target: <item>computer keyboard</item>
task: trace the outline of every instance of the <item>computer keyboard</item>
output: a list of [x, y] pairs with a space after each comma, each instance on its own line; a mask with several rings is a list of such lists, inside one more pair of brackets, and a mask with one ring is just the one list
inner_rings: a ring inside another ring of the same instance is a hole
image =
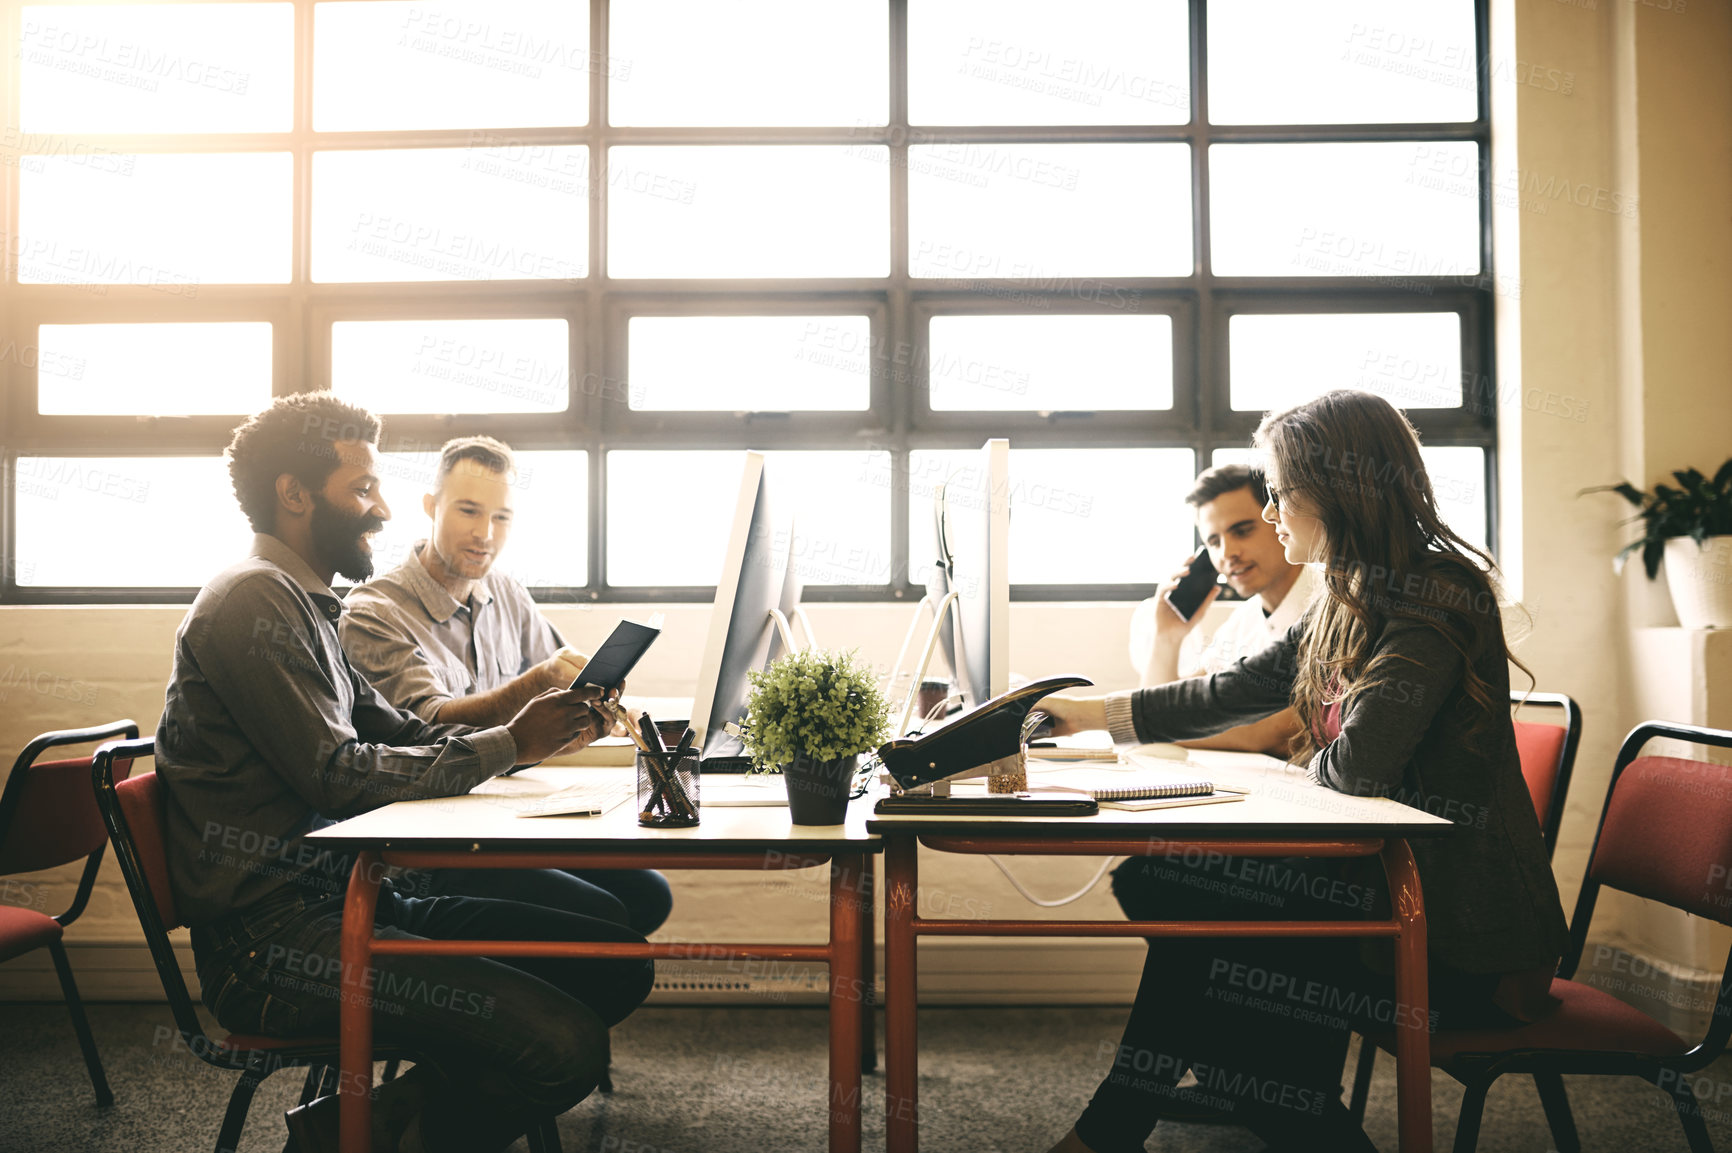
[[524, 798], [517, 802], [519, 817], [566, 815], [590, 816], [603, 814], [634, 798], [636, 790], [635, 780], [586, 781], [540, 796]]

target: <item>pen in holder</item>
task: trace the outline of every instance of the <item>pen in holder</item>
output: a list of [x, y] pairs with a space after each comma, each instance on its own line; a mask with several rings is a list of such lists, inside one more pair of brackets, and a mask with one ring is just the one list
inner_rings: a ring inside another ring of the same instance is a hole
[[640, 826], [656, 828], [694, 827], [700, 823], [699, 804], [699, 770], [698, 749], [687, 745], [679, 749], [663, 751], [639, 750], [636, 756], [637, 790]]

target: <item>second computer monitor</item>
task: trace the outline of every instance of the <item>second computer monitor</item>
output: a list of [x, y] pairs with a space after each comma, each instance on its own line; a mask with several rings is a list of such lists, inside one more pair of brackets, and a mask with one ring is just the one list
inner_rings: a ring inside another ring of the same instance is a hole
[[959, 599], [952, 616], [956, 670], [965, 707], [972, 708], [1009, 690], [1009, 560], [1010, 492], [1008, 440], [999, 438], [986, 441], [975, 461], [952, 472], [944, 486], [941, 535], [952, 566], [950, 582]]
[[694, 698], [691, 723], [701, 744], [705, 762], [719, 756], [737, 756], [744, 750], [738, 737], [726, 732], [726, 725], [743, 719], [749, 688], [747, 674], [767, 664], [774, 630], [771, 615], [784, 594], [791, 540], [791, 521], [776, 507], [763, 453], [747, 452], [722, 569], [718, 580], [710, 625]]

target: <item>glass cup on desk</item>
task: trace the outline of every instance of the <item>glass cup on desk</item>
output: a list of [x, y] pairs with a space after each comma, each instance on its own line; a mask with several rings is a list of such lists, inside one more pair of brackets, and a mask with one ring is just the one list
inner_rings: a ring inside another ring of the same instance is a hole
[[699, 824], [699, 765], [697, 748], [689, 748], [682, 754], [674, 750], [659, 752], [640, 750], [636, 755], [637, 793], [640, 826], [656, 828], [692, 827]]
[[1023, 743], [1015, 754], [995, 761], [988, 768], [988, 792], [992, 794], [1010, 794], [1024, 792], [1028, 789], [1027, 764], [1027, 745]]

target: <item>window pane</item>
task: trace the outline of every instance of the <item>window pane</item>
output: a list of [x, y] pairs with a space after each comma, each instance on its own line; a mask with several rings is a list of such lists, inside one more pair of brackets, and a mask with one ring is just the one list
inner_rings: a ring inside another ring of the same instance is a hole
[[1261, 460], [1259, 452], [1248, 445], [1238, 447], [1226, 447], [1214, 449], [1211, 454], [1210, 467], [1218, 467], [1229, 464], [1237, 464], [1253, 468], [1261, 468]]
[[[1214, 270], [1218, 275], [1367, 276], [1395, 287], [1415, 276], [1474, 275], [1480, 271], [1477, 147], [1471, 143], [1393, 142], [1214, 145], [1210, 150], [1213, 215], [1211, 232]], [[1428, 175], [1439, 170], [1462, 178], [1429, 188]]]
[[767, 125], [884, 125], [887, 120], [889, 15], [884, 0], [748, 0], [722, 4], [711, 0], [614, 0], [609, 7], [610, 51], [619, 64], [610, 71], [609, 120], [616, 125], [762, 126]]
[[[1191, 510], [1183, 501], [1195, 478], [1194, 453], [1188, 449], [1012, 449], [1010, 455], [1010, 575], [1012, 584], [1152, 583], [1164, 578], [1192, 548], [1194, 533]], [[916, 451], [910, 454], [909, 505], [910, 579], [924, 585], [936, 556], [933, 507], [936, 488], [955, 470], [979, 467], [979, 450]], [[1137, 526], [1135, 533], [1123, 531], [1129, 523]]]
[[1308, 314], [1294, 315], [1239, 314], [1229, 318], [1230, 404], [1237, 410], [1266, 411], [1284, 409], [1335, 389], [1350, 388], [1376, 393], [1401, 408], [1459, 408], [1462, 388], [1460, 317], [1453, 313]]
[[542, 319], [429, 320], [337, 322], [332, 325], [332, 389], [351, 401], [377, 413], [563, 412], [568, 404], [569, 327], [564, 319]]
[[681, 410], [761, 412], [866, 410], [870, 402], [871, 334], [867, 316], [831, 316], [683, 317], [632, 317], [628, 327], [628, 373], [631, 408], [643, 410]]
[[587, 149], [582, 146], [526, 146], [498, 142], [477, 148], [323, 152], [313, 155], [312, 277], [321, 282], [577, 279], [587, 275]]
[[23, 8], [19, 48], [20, 122], [25, 133], [84, 133], [285, 132], [293, 126], [293, 8], [289, 3], [266, 4], [189, 4], [28, 6]]
[[1487, 539], [1487, 493], [1485, 485], [1485, 450], [1477, 447], [1423, 446], [1421, 451], [1436, 499], [1440, 516], [1451, 529], [1472, 544], [1484, 549]]
[[175, 415], [252, 413], [270, 405], [272, 376], [272, 325], [262, 322], [230, 323], [151, 323], [42, 325], [39, 330], [38, 412], [57, 415]]
[[[222, 457], [168, 458], [20, 457], [16, 462], [16, 544], [19, 561], [18, 584], [31, 586], [144, 587], [196, 587], [247, 555], [252, 535], [234, 497]], [[158, 546], [130, 549], [125, 563], [117, 563], [91, 544], [104, 541], [154, 542]]]
[[881, 146], [629, 146], [609, 149], [608, 194], [609, 275], [616, 278], [884, 276], [889, 270], [889, 203], [888, 150]]
[[1170, 316], [1008, 315], [1004, 316], [939, 316], [930, 320], [928, 368], [931, 407], [936, 410], [1021, 411], [1152, 410], [1172, 407], [1172, 326]]
[[287, 283], [290, 271], [292, 157], [287, 153], [235, 153], [231, 154], [133, 154], [104, 157], [123, 166], [119, 170], [92, 166], [82, 157], [45, 157], [21, 172], [20, 237], [16, 244], [20, 283], [127, 284], [152, 286], [171, 296], [195, 297], [201, 283]]
[[910, 274], [916, 277], [1031, 278], [1074, 276], [1185, 276], [1193, 271], [1189, 146], [1181, 144], [997, 144], [969, 143], [909, 148]]
[[781, 451], [768, 453], [766, 467], [778, 497], [792, 506], [795, 518], [795, 533], [791, 548], [791, 561], [805, 585], [882, 585], [890, 581], [891, 502], [886, 483], [892, 457], [886, 452]]
[[1188, 18], [1184, 0], [1075, 0], [1063, 5], [997, 0], [917, 0], [909, 5], [909, 110], [912, 123], [940, 125], [1178, 124], [1190, 120]]
[[[579, 451], [527, 450], [514, 452], [518, 473], [514, 493], [513, 527], [505, 548], [498, 555], [496, 565], [528, 587], [573, 587], [587, 584], [587, 453]], [[381, 491], [394, 515], [374, 541], [375, 573], [388, 571], [412, 556], [415, 544], [428, 538], [432, 522], [423, 510], [421, 497], [433, 489], [441, 446], [429, 443], [423, 451], [382, 453]]]
[[593, 65], [588, 44], [589, 6], [564, 0], [495, 0], [476, 8], [429, 6], [414, 0], [361, 3], [319, 3], [314, 6], [313, 127], [319, 131], [456, 128], [577, 126], [587, 124], [588, 79]]
[[1382, 0], [1337, 0], [1325, 5], [1296, 4], [1289, 0], [1209, 0], [1209, 119], [1220, 124], [1456, 122], [1476, 120], [1478, 71], [1474, 7], [1468, 0], [1412, 0], [1398, 5]]
[[[739, 451], [632, 451], [608, 453], [608, 583], [617, 586], [714, 586], [721, 571], [744, 459]], [[883, 584], [890, 579], [889, 455], [881, 452], [812, 452], [767, 452], [767, 471], [777, 500], [798, 518], [792, 552], [800, 575], [809, 584]], [[667, 525], [678, 525], [678, 547], [668, 547]]]

